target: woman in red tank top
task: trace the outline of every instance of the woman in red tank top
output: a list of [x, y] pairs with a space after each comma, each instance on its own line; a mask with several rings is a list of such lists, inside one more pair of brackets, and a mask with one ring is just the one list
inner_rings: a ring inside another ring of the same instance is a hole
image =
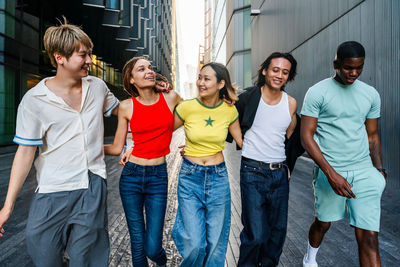
[[[148, 266], [146, 256], [161, 266], [166, 265], [166, 255], [162, 245], [163, 227], [167, 200], [168, 178], [165, 157], [170, 152], [169, 148], [172, 136], [173, 126], [173, 111], [175, 107], [181, 100], [180, 96], [173, 90], [166, 94], [155, 91], [156, 75], [150, 62], [144, 57], [134, 57], [126, 63], [123, 69], [123, 83], [125, 90], [133, 97], [120, 102], [118, 116], [118, 125], [113, 144], [104, 146], [105, 154], [112, 155], [120, 155], [124, 147], [129, 123], [134, 145], [131, 155], [122, 172], [120, 182], [120, 193], [126, 217], [130, 235], [133, 266]], [[145, 208], [146, 218], [144, 220], [143, 208]]]

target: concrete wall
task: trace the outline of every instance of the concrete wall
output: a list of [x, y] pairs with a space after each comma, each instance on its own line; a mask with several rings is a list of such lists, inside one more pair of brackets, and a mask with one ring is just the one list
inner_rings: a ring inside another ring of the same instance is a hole
[[252, 77], [254, 81], [259, 66], [266, 56], [275, 51], [291, 51], [298, 62], [298, 75], [295, 81], [287, 86], [288, 93], [297, 99], [300, 112], [305, 93], [310, 86], [319, 81], [334, 74], [332, 63], [337, 46], [343, 41], [352, 40], [358, 41], [363, 44], [366, 50], [366, 61], [361, 80], [375, 87], [381, 95], [382, 104], [380, 124], [380, 132], [382, 144], [384, 165], [389, 173], [387, 186], [400, 187], [400, 129], [399, 125], [400, 117], [400, 46], [399, 42], [400, 28], [400, 1], [396, 0], [339, 0], [335, 1], [324, 0], [295, 1], [291, 0], [253, 0], [252, 9], [261, 9], [261, 14], [252, 19]]

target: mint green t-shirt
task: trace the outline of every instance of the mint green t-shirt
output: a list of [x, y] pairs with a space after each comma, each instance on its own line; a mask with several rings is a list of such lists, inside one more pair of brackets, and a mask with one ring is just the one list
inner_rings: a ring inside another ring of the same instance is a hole
[[314, 137], [322, 152], [325, 158], [334, 169], [343, 171], [348, 170], [355, 170], [373, 165], [369, 154], [369, 144], [366, 129], [364, 124], [366, 119], [380, 118], [380, 97], [376, 89], [357, 79], [352, 85], [343, 85], [332, 78], [328, 78], [316, 84], [309, 89], [305, 96], [301, 112], [302, 115], [318, 118], [317, 127]]

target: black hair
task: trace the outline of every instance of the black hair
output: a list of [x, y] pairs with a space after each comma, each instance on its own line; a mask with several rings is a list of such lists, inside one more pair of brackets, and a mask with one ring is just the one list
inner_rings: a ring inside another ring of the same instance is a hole
[[201, 70], [205, 68], [206, 67], [211, 67], [214, 71], [216, 74], [217, 81], [219, 84], [222, 80], [226, 81], [224, 86], [219, 92], [219, 98], [228, 100], [229, 102], [236, 101], [239, 99], [236, 95], [237, 88], [235, 88], [232, 84], [229, 72], [225, 66], [224, 64], [214, 62], [210, 62], [202, 66]]
[[346, 58], [358, 58], [365, 57], [365, 50], [363, 46], [359, 43], [355, 41], [348, 41], [340, 44], [337, 49], [336, 54], [336, 60], [342, 61]]
[[[266, 59], [260, 66], [260, 68], [258, 72], [258, 78], [255, 84], [259, 87], [262, 87], [265, 83], [265, 77], [262, 73], [264, 69], [267, 70], [270, 64], [272, 59], [277, 58], [284, 58], [288, 60], [291, 64], [291, 66], [287, 82], [294, 80], [294, 79], [296, 75], [297, 62], [293, 56], [290, 53], [274, 52], [266, 58]], [[285, 86], [282, 86], [281, 90], [283, 90]]]

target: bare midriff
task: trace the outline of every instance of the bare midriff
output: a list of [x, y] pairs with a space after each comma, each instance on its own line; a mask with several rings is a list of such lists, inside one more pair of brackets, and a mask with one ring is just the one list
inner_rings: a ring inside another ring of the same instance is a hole
[[185, 155], [186, 158], [192, 162], [201, 165], [216, 165], [224, 161], [224, 157], [223, 156], [222, 151], [210, 156], [199, 157], [187, 156]]
[[162, 164], [166, 162], [165, 156], [163, 156], [156, 158], [149, 159], [141, 158], [131, 155], [130, 156], [129, 161], [136, 164], [145, 166], [158, 165]]

